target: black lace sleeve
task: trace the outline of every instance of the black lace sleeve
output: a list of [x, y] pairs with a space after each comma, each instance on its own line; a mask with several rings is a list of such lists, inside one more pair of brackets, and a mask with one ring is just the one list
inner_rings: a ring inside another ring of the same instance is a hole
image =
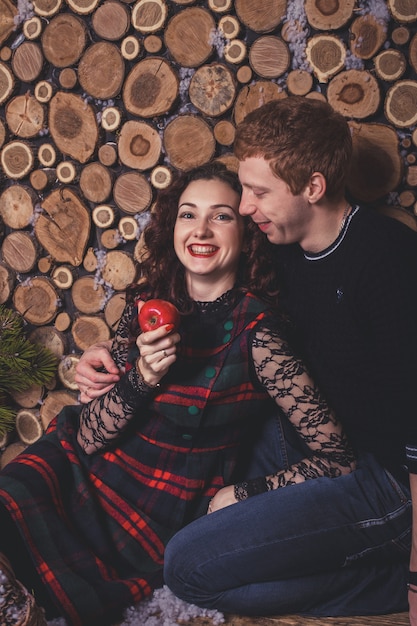
[[279, 332], [268, 328], [263, 328], [258, 330], [254, 336], [252, 347], [253, 362], [258, 379], [287, 417], [310, 450], [312, 454], [285, 471], [280, 471], [271, 476], [265, 477], [237, 485], [234, 492], [238, 500], [260, 492], [302, 482], [309, 479], [323, 476], [334, 477], [349, 473], [354, 467], [355, 460], [353, 452], [339, 423], [315, 384], [302, 361], [296, 357]]
[[[155, 390], [147, 385], [140, 379], [135, 366], [121, 377], [120, 381], [107, 393], [85, 405], [81, 411], [78, 441], [86, 453], [90, 454], [107, 446], [123, 433], [133, 418], [148, 402]], [[128, 304], [124, 311], [112, 344], [112, 356], [119, 367], [124, 368], [126, 364], [129, 346], [129, 336], [130, 322], [133, 312], [133, 304]]]

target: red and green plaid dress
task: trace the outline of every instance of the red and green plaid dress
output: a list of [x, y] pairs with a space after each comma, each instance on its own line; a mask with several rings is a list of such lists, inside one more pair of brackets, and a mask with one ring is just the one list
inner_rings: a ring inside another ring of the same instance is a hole
[[177, 360], [164, 381], [160, 393], [140, 409], [125, 434], [112, 445], [91, 455], [85, 455], [76, 441], [80, 407], [65, 407], [51, 424], [46, 434], [4, 469], [0, 475], [0, 502], [7, 507], [32, 555], [38, 572], [71, 626], [111, 623], [123, 609], [136, 603], [162, 584], [164, 546], [176, 531], [197, 517], [205, 514], [209, 500], [220, 488], [236, 480], [240, 443], [250, 440], [263, 415], [271, 414], [273, 402], [257, 383], [251, 368], [250, 347], [252, 334], [257, 325], [265, 322], [265, 306], [250, 294], [245, 294], [213, 316], [207, 315], [196, 321], [185, 319], [181, 332], [181, 346]]

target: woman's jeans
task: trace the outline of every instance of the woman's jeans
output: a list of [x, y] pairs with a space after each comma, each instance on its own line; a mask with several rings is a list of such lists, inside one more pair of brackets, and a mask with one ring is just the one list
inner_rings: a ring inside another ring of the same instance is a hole
[[[378, 464], [373, 455], [365, 454], [360, 457], [357, 469], [351, 474], [337, 478], [318, 478], [258, 495], [196, 520], [176, 534], [167, 546], [165, 558], [165, 582], [178, 597], [200, 606], [243, 615], [266, 615], [296, 613], [324, 616], [381, 614], [408, 610], [406, 586], [411, 539], [411, 502], [409, 486], [396, 480]], [[284, 431], [279, 428], [273, 436], [269, 433], [268, 441], [281, 451], [286, 449], [287, 458], [284, 464], [294, 462], [298, 453], [283, 445]]]

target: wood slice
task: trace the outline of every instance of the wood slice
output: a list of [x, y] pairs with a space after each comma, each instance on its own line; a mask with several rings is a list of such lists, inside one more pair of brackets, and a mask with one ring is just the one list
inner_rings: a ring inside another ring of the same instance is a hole
[[42, 22], [40, 18], [36, 16], [34, 16], [23, 23], [22, 31], [25, 36], [26, 40], [32, 40], [37, 39], [41, 35], [43, 26], [42, 27]]
[[93, 248], [89, 247], [91, 248], [88, 248], [83, 260], [83, 265], [84, 269], [88, 272], [94, 272], [96, 271], [98, 266], [98, 262], [97, 257]]
[[144, 51], [150, 54], [160, 54], [164, 46], [162, 39], [156, 35], [147, 35], [143, 42]]
[[286, 81], [288, 90], [291, 94], [296, 95], [304, 96], [312, 89], [313, 85], [313, 77], [309, 72], [305, 70], [298, 69], [289, 72], [288, 76]]
[[238, 37], [241, 27], [240, 23], [234, 16], [230, 15], [226, 15], [221, 17], [218, 23], [218, 28], [223, 34], [225, 38], [230, 40]]
[[412, 67], [417, 74], [417, 32], [413, 37], [410, 43], [408, 55], [409, 60]]
[[37, 264], [38, 269], [41, 273], [45, 274], [50, 272], [53, 266], [53, 262], [52, 258], [48, 255], [39, 258]]
[[108, 341], [111, 338], [110, 329], [102, 318], [97, 316], [85, 316], [83, 315], [75, 320], [72, 326], [71, 333], [76, 346], [82, 351], [84, 351], [92, 345], [98, 342]]
[[126, 172], [117, 177], [113, 189], [113, 198], [119, 209], [129, 214], [135, 214], [143, 211], [149, 208], [152, 200], [152, 189], [147, 179], [140, 172]]
[[118, 153], [121, 162], [128, 167], [142, 171], [149, 169], [155, 166], [159, 160], [161, 154], [162, 142], [160, 135], [151, 125], [141, 121], [132, 120], [127, 122], [122, 126], [120, 134], [118, 138]]
[[[232, 8], [233, 0], [208, 0], [208, 6], [211, 11], [218, 13], [222, 13], [228, 11]], [[188, 2], [192, 1], [194, 0], [188, 0], [190, 1]]]
[[205, 65], [197, 69], [191, 79], [189, 87], [189, 98], [193, 105], [201, 112], [205, 115], [212, 117], [217, 117], [227, 112], [232, 106], [236, 96], [236, 84], [233, 73], [224, 65], [220, 63], [214, 63], [209, 65]]
[[130, 35], [125, 38], [122, 42], [120, 46], [122, 57], [129, 61], [136, 59], [140, 52], [140, 41], [134, 35]]
[[99, 38], [111, 41], [116, 41], [124, 37], [128, 30], [130, 25], [130, 14], [125, 5], [117, 0], [108, 0], [96, 9], [91, 20], [92, 27]]
[[241, 63], [247, 56], [247, 51], [246, 44], [242, 41], [237, 39], [233, 39], [226, 45], [224, 53], [225, 60], [230, 63], [237, 64]]
[[257, 81], [247, 86], [243, 86], [237, 97], [234, 108], [234, 121], [237, 126], [245, 117], [248, 113], [262, 105], [272, 100], [277, 100], [287, 97], [287, 94], [275, 83], [271, 81]]
[[43, 106], [28, 92], [25, 94], [12, 98], [7, 104], [5, 110], [6, 121], [11, 132], [18, 137], [27, 138], [35, 137], [44, 126], [45, 112]]
[[65, 336], [54, 327], [52, 326], [43, 326], [33, 330], [29, 335], [29, 340], [44, 347], [50, 351], [56, 356], [57, 360], [60, 360], [64, 354], [66, 349], [66, 345]]
[[69, 389], [74, 391], [79, 390], [78, 385], [75, 380], [76, 367], [80, 359], [80, 355], [70, 354], [72, 355], [67, 355], [59, 362], [57, 372], [59, 378], [65, 388]]
[[251, 66], [256, 73], [263, 78], [276, 78], [282, 75], [288, 70], [290, 63], [290, 53], [287, 44], [279, 37], [270, 35], [258, 38], [252, 45], [249, 52], [249, 61]]
[[116, 293], [110, 298], [105, 307], [104, 314], [105, 320], [107, 324], [113, 333], [116, 331], [123, 312], [126, 305], [126, 298], [125, 293], [121, 292]]
[[45, 277], [35, 277], [26, 283], [17, 285], [13, 295], [13, 304], [15, 308], [24, 318], [28, 322], [36, 326], [42, 326], [51, 322], [57, 313], [59, 299], [57, 291], [51, 281]]
[[107, 250], [111, 250], [115, 249], [120, 246], [123, 241], [117, 228], [106, 229], [101, 235], [100, 240], [102, 246]]
[[164, 25], [168, 12], [167, 4], [162, 0], [139, 0], [133, 7], [131, 19], [132, 24], [135, 29], [142, 33], [148, 33], [160, 30]]
[[16, 415], [16, 430], [20, 440], [26, 445], [30, 445], [39, 439], [43, 433], [43, 427], [40, 418], [39, 410], [27, 409], [20, 409]]
[[171, 164], [180, 170], [187, 170], [193, 167], [201, 165], [208, 162], [213, 157], [215, 149], [215, 140], [212, 130], [208, 124], [204, 119], [195, 116], [187, 115], [180, 115], [168, 123], [164, 132], [164, 144], [165, 150]]
[[110, 170], [99, 162], [94, 162], [87, 165], [83, 168], [80, 176], [79, 185], [82, 192], [85, 197], [92, 202], [97, 203], [105, 202], [111, 194], [113, 180]]
[[238, 68], [236, 75], [236, 77], [239, 82], [240, 83], [244, 84], [249, 83], [252, 79], [252, 70], [249, 66], [245, 65], [247, 66], [242, 66]]
[[38, 201], [37, 195], [30, 186], [15, 184], [6, 188], [0, 195], [0, 215], [5, 225], [13, 229], [22, 229], [28, 226], [31, 222], [33, 218], [35, 205]]
[[162, 189], [167, 187], [171, 183], [172, 179], [172, 171], [168, 167], [160, 165], [154, 168], [150, 175], [150, 181], [153, 186], [157, 189]]
[[41, 403], [45, 390], [42, 385], [33, 385], [29, 387], [29, 388], [19, 392], [13, 392], [12, 396], [14, 400], [19, 406], [27, 409], [31, 409], [35, 407]]
[[399, 79], [404, 73], [407, 66], [407, 62], [405, 57], [401, 51], [393, 49], [389, 49], [383, 51], [375, 57], [374, 62], [375, 70], [378, 77], [385, 81], [394, 81]]
[[54, 269], [51, 275], [52, 280], [58, 289], [67, 289], [71, 288], [74, 282], [75, 274], [73, 266], [64, 265], [60, 265]]
[[178, 96], [179, 90], [179, 83], [178, 76], [168, 62], [161, 58], [156, 57], [154, 58], [147, 58], [139, 62], [132, 68], [125, 81], [123, 89], [123, 101], [127, 111], [139, 117], [154, 117], [168, 113]]
[[76, 309], [82, 313], [91, 314], [100, 312], [104, 307], [104, 305], [106, 294], [103, 286], [97, 282], [94, 276], [83, 276], [75, 281], [72, 287], [71, 292], [72, 300]]
[[78, 267], [82, 262], [84, 253], [90, 232], [90, 218], [89, 213], [76, 194], [70, 189], [61, 188], [53, 191], [46, 197], [42, 203], [43, 212], [35, 223], [35, 233], [41, 244], [57, 262], [68, 263]]
[[54, 17], [45, 28], [41, 40], [43, 52], [47, 60], [53, 65], [58, 68], [68, 67], [78, 62], [86, 45], [87, 37], [87, 30], [84, 21], [75, 15], [68, 13], [63, 13]]
[[8, 463], [12, 461], [28, 447], [24, 443], [20, 441], [15, 441], [17, 442], [10, 443], [7, 447], [2, 453], [0, 459], [0, 469], [4, 469]]
[[113, 98], [119, 94], [123, 83], [125, 70], [125, 63], [118, 47], [112, 43], [103, 41], [90, 45], [82, 56], [78, 66], [78, 79], [80, 84], [84, 91], [95, 98], [103, 100]]
[[307, 41], [306, 52], [307, 59], [312, 67], [314, 73], [320, 82], [325, 83], [340, 70], [344, 66], [346, 55], [346, 50], [343, 42], [338, 37], [331, 35], [324, 35], [320, 34], [312, 37]]
[[98, 151], [98, 156], [99, 160], [104, 166], [109, 167], [115, 164], [117, 160], [117, 149], [116, 144], [110, 143], [105, 144], [101, 145]]
[[244, 23], [250, 29], [258, 33], [265, 33], [270, 32], [276, 28], [282, 21], [286, 14], [287, 6], [287, 0], [264, 0], [261, 2], [255, 2], [252, 0], [235, 0], [235, 9], [240, 21]]
[[417, 20], [417, 4], [412, 0], [388, 0], [387, 3], [389, 9], [395, 20], [401, 23], [411, 23]]
[[387, 120], [397, 127], [403, 128], [413, 126], [417, 121], [417, 81], [413, 80], [400, 80], [393, 85], [388, 91], [386, 95], [384, 107]]
[[3, 120], [0, 119], [0, 148], [1, 148], [5, 141], [6, 137], [6, 129]]
[[64, 184], [69, 184], [73, 182], [77, 178], [78, 174], [78, 170], [75, 164], [69, 161], [64, 161], [57, 164], [56, 170], [56, 174], [58, 181]]
[[50, 102], [49, 115], [49, 127], [51, 135], [59, 150], [63, 153], [75, 159], [81, 163], [84, 163], [90, 159], [95, 150], [98, 139], [98, 128], [95, 114], [93, 108], [89, 105], [78, 95], [71, 93], [57, 92]]
[[71, 319], [70, 315], [66, 312], [59, 312], [55, 319], [54, 324], [55, 327], [58, 331], [63, 332], [67, 331], [70, 328], [71, 324]]
[[350, 49], [352, 53], [362, 59], [370, 59], [376, 54], [386, 40], [386, 31], [383, 24], [371, 14], [367, 14], [359, 17], [354, 20], [350, 28]]
[[113, 250], [107, 253], [102, 271], [102, 278], [116, 291], [124, 291], [128, 285], [132, 283], [136, 280], [137, 272], [137, 267], [131, 255], [124, 251]]
[[32, 3], [34, 11], [36, 14], [42, 17], [51, 17], [57, 13], [60, 9], [62, 5], [62, 0], [33, 0]]
[[340, 73], [332, 79], [329, 83], [327, 91], [327, 99], [334, 109], [346, 117], [352, 118], [363, 119], [375, 113], [380, 105], [380, 91], [378, 82], [372, 74], [366, 70], [358, 71], [360, 70], [351, 69]]
[[404, 45], [409, 41], [410, 37], [410, 32], [408, 28], [404, 26], [399, 26], [394, 28], [391, 34], [391, 38], [393, 42], [397, 45]]
[[107, 205], [98, 205], [93, 209], [92, 216], [93, 223], [99, 228], [107, 228], [111, 226], [114, 222], [115, 218], [115, 214], [114, 210], [111, 206]]
[[112, 107], [107, 107], [102, 111], [101, 120], [101, 126], [107, 131], [111, 132], [116, 131], [119, 127], [121, 122], [122, 116], [120, 110], [116, 107], [110, 106]]
[[19, 273], [28, 273], [35, 267], [38, 251], [36, 243], [30, 233], [26, 231], [13, 231], [4, 238], [1, 250], [3, 261], [13, 270]]
[[336, 30], [346, 25], [352, 16], [355, 5], [355, 0], [344, 0], [341, 2], [330, 2], [326, 0], [305, 0], [305, 10], [308, 22], [314, 29], [327, 31], [332, 30]]
[[399, 202], [401, 206], [405, 208], [409, 208], [413, 206], [416, 200], [416, 196], [414, 192], [410, 190], [405, 190], [399, 194], [398, 199]]
[[39, 148], [38, 153], [38, 157], [39, 163], [45, 167], [51, 167], [55, 164], [56, 158], [56, 151], [53, 145], [49, 143], [43, 143]]
[[72, 10], [76, 13], [83, 15], [87, 15], [93, 12], [97, 7], [100, 1], [101, 0], [66, 0], [67, 3]]
[[5, 145], [2, 149], [0, 159], [2, 168], [7, 177], [14, 180], [18, 180], [24, 178], [32, 170], [34, 162], [34, 157], [32, 149], [26, 142], [15, 140]]
[[8, 38], [15, 29], [16, 28], [15, 19], [18, 15], [18, 10], [15, 4], [9, 0], [0, 0], [0, 44], [7, 40]]
[[13, 91], [15, 84], [15, 80], [13, 74], [9, 68], [4, 62], [0, 62], [0, 104], [3, 104], [9, 97]]
[[38, 159], [41, 165], [45, 167], [51, 167], [55, 164], [57, 156], [56, 151], [53, 145], [48, 143], [45, 143], [40, 146], [38, 150]]
[[138, 238], [139, 230], [139, 226], [137, 222], [134, 217], [127, 216], [120, 219], [118, 226], [118, 230], [123, 240], [128, 241], [132, 241]]
[[353, 163], [348, 185], [350, 191], [356, 199], [366, 202], [372, 202], [384, 196], [395, 189], [401, 181], [403, 172], [403, 164], [400, 153], [399, 141], [396, 131], [385, 124], [349, 122], [352, 135], [353, 147]]
[[56, 174], [56, 170], [52, 168], [46, 168], [42, 169], [33, 170], [30, 174], [30, 183], [33, 188], [37, 191], [43, 191], [55, 182], [57, 178]]
[[4, 263], [0, 262], [0, 304], [5, 304], [9, 299], [12, 293], [13, 287], [14, 287], [16, 274], [11, 268], [7, 267]]
[[43, 427], [45, 431], [51, 422], [65, 406], [74, 406], [79, 404], [77, 397], [73, 392], [67, 391], [59, 390], [57, 391], [50, 391], [46, 397], [40, 408], [40, 416]]
[[215, 125], [214, 130], [214, 136], [217, 142], [222, 145], [226, 146], [230, 146], [234, 143], [236, 129], [232, 122], [228, 120], [221, 120]]
[[42, 80], [36, 84], [34, 91], [34, 95], [37, 100], [41, 103], [48, 103], [52, 97], [53, 93], [53, 87], [48, 81]]
[[77, 74], [73, 68], [64, 68], [59, 75], [59, 82], [60, 86], [64, 89], [72, 89], [76, 86], [77, 82]]
[[30, 41], [28, 42], [23, 42], [14, 52], [12, 59], [12, 69], [16, 77], [20, 79], [23, 82], [29, 83], [37, 79], [41, 72], [44, 64], [44, 58], [39, 44]]
[[198, 67], [207, 61], [213, 50], [213, 46], [210, 42], [211, 35], [214, 31], [216, 27], [213, 17], [210, 12], [203, 8], [197, 7], [190, 7], [174, 15], [169, 21], [164, 31], [164, 38], [165, 44], [175, 61], [184, 67]]

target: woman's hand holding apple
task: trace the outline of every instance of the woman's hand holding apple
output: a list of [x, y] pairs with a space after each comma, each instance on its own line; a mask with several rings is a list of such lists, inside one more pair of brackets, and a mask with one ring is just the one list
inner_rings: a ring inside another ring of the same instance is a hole
[[[177, 331], [179, 323], [179, 315], [176, 309], [178, 317], [174, 316], [171, 308], [164, 309], [159, 319], [162, 324], [153, 323], [149, 326], [155, 330], [144, 330], [138, 337], [136, 341], [140, 354], [136, 365], [146, 383], [151, 386], [157, 385], [169, 369], [176, 359], [176, 345], [180, 340], [180, 335]], [[142, 311], [147, 302], [138, 301], [138, 317], [141, 328], [146, 328]]]

